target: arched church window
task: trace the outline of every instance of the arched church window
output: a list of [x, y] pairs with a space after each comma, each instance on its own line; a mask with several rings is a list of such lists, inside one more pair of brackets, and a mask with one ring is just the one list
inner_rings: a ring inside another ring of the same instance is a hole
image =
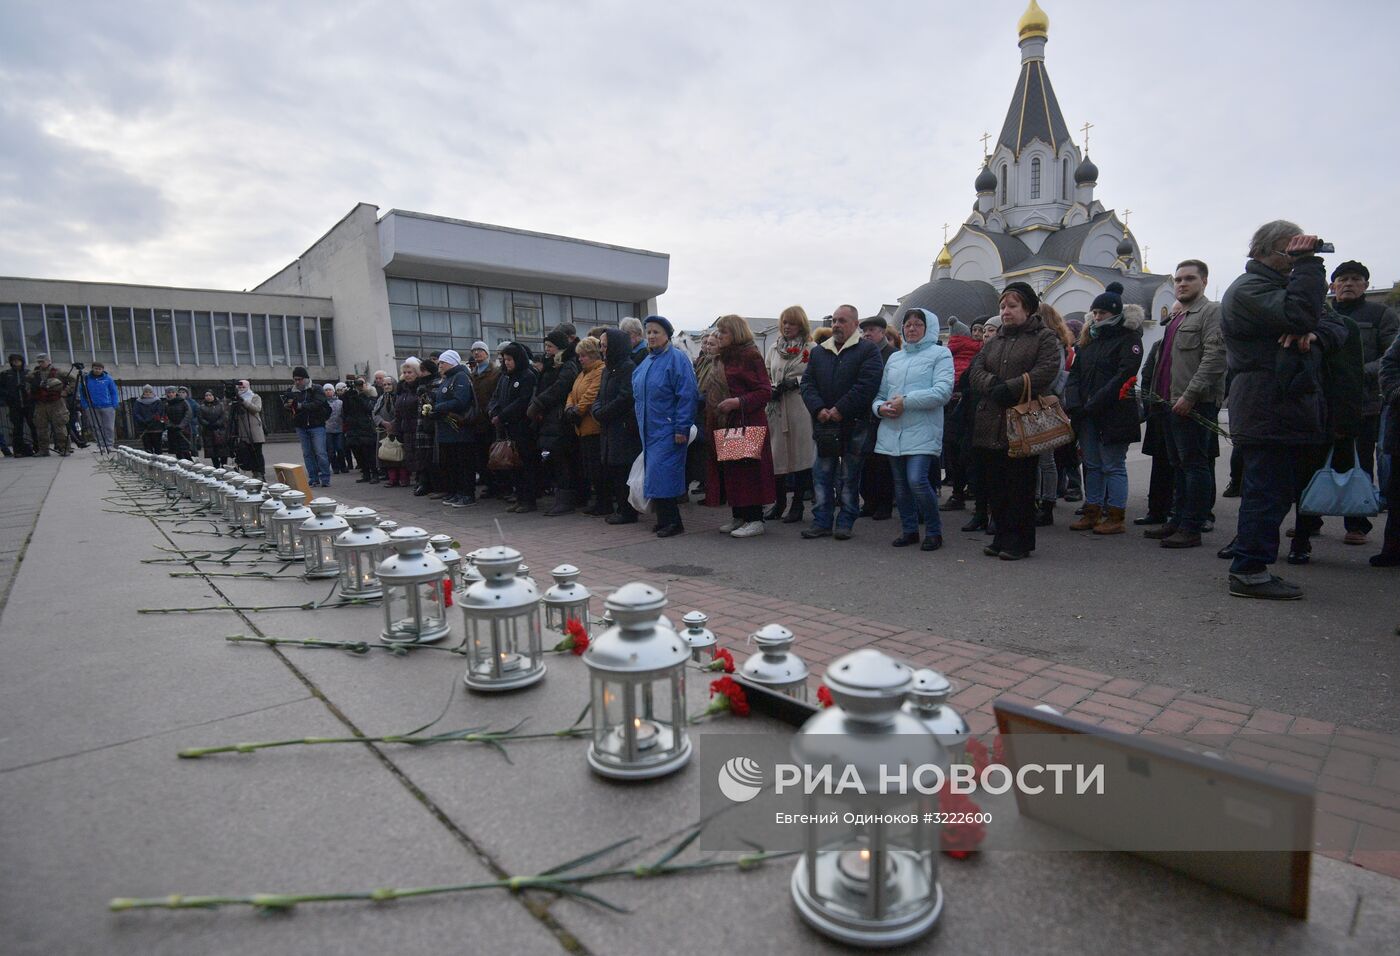
[[1030, 196], [1031, 199], [1039, 199], [1041, 192], [1041, 175], [1042, 167], [1040, 158], [1033, 158], [1031, 165], [1031, 180], [1030, 187], [1031, 191]]
[[1062, 160], [1063, 197], [1067, 200], [1071, 198], [1073, 194], [1073, 190], [1071, 178], [1070, 164], [1068, 158]]
[[1008, 189], [1008, 166], [1004, 163], [1001, 168], [1000, 185], [1000, 204], [1007, 205]]

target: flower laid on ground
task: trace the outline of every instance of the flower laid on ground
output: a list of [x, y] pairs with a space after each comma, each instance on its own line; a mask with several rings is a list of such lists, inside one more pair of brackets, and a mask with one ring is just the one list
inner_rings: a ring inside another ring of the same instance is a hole
[[568, 652], [577, 656], [583, 654], [589, 646], [589, 639], [586, 628], [578, 618], [569, 618], [565, 625], [566, 637], [553, 647], [552, 651], [560, 653]]
[[977, 821], [977, 814], [981, 814], [981, 807], [966, 795], [954, 793], [945, 787], [940, 793], [940, 813], [951, 815], [952, 823], [947, 816], [941, 826], [940, 845], [943, 852], [956, 859], [965, 859], [972, 854], [987, 836], [985, 824]]
[[823, 708], [827, 708], [833, 706], [834, 702], [829, 688], [824, 685], [819, 687], [817, 694], [817, 699], [819, 703]]
[[708, 671], [721, 671], [727, 674], [732, 674], [735, 670], [735, 663], [732, 653], [726, 649], [720, 649], [715, 652], [713, 659], [703, 668]]
[[724, 676], [710, 683], [711, 700], [706, 710], [691, 720], [696, 720], [727, 712], [739, 717], [749, 717], [750, 710], [746, 695], [742, 687], [732, 677]]
[[1119, 400], [1125, 400], [1132, 394], [1137, 382], [1137, 376], [1135, 375], [1127, 379], [1120, 390], [1118, 397]]

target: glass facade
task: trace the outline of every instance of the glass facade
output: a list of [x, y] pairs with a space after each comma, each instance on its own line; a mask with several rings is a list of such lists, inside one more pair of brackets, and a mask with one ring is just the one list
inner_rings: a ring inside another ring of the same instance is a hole
[[20, 353], [31, 366], [40, 353], [48, 353], [54, 365], [98, 361], [115, 368], [136, 364], [187, 367], [307, 365], [336, 364], [332, 318], [196, 311], [93, 305], [64, 305], [0, 302], [0, 354]]
[[635, 303], [423, 281], [400, 277], [386, 277], [395, 355], [400, 360], [413, 355], [424, 357], [434, 351], [454, 349], [465, 354], [474, 340], [484, 340], [493, 350], [508, 341], [520, 341], [538, 353], [542, 348], [545, 333], [563, 322], [575, 323], [581, 336], [596, 325], [616, 326], [622, 317], [639, 314]]

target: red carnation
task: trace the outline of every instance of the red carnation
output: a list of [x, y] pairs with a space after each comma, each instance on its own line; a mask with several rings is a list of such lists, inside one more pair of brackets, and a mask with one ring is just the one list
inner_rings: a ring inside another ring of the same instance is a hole
[[732, 674], [735, 670], [735, 663], [732, 653], [726, 649], [720, 649], [715, 652], [712, 660], [703, 668], [709, 671], [721, 671], [727, 674]]
[[555, 645], [552, 650], [559, 653], [570, 652], [577, 656], [583, 654], [589, 646], [589, 639], [586, 628], [578, 618], [569, 618], [565, 625], [565, 638]]
[[940, 811], [945, 814], [962, 814], [967, 818], [955, 823], [943, 822], [941, 829], [940, 845], [943, 852], [956, 859], [966, 859], [985, 839], [986, 825], [971, 818], [981, 812], [980, 807], [966, 795], [953, 793], [945, 787], [940, 793]]
[[985, 745], [975, 738], [970, 738], [966, 745], [966, 754], [973, 768], [975, 777], [979, 779], [991, 761], [989, 753]]
[[1130, 396], [1137, 383], [1137, 376], [1135, 375], [1126, 380], [1118, 395], [1118, 400], [1125, 400]]
[[453, 583], [450, 576], [443, 580], [443, 587], [444, 607], [453, 607]]
[[834, 702], [830, 692], [829, 688], [824, 685], [819, 687], [817, 694], [817, 699], [822, 708], [832, 707]]
[[711, 702], [701, 716], [710, 716], [728, 711], [739, 717], [748, 717], [750, 710], [744, 690], [732, 677], [724, 676], [710, 683]]
[[807, 363], [809, 360], [810, 351], [804, 348], [802, 352], [802, 362]]

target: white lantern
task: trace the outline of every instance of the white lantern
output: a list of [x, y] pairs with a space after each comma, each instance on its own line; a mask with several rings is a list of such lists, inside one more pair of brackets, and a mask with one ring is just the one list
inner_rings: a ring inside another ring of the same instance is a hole
[[350, 527], [344, 518], [336, 516], [337, 501], [329, 498], [315, 498], [308, 506], [313, 516], [302, 523], [299, 532], [303, 547], [305, 568], [304, 577], [308, 579], [318, 579], [333, 578], [339, 576], [339, 567], [334, 546], [336, 538]]
[[334, 548], [340, 573], [339, 590], [343, 597], [351, 599], [370, 599], [382, 596], [382, 588], [376, 572], [379, 564], [389, 555], [389, 536], [377, 527], [378, 515], [374, 510], [366, 507], [352, 508], [343, 515], [350, 527], [335, 539]]
[[947, 703], [952, 691], [951, 682], [942, 674], [931, 669], [920, 669], [913, 674], [913, 682], [907, 695], [903, 710], [922, 721], [927, 728], [937, 736], [949, 754], [953, 763], [962, 763], [971, 730], [963, 717]]
[[301, 525], [314, 514], [305, 506], [306, 494], [297, 490], [291, 490], [283, 493], [282, 498], [284, 510], [273, 517], [273, 525], [272, 529], [277, 558], [286, 561], [301, 561], [304, 556], [303, 545], [300, 534]]
[[686, 626], [681, 636], [685, 638], [690, 648], [692, 661], [699, 663], [714, 658], [717, 643], [717, 639], [714, 633], [706, 627], [709, 617], [699, 610], [693, 610], [682, 616], [682, 623]]
[[460, 601], [465, 623], [464, 646], [469, 664], [463, 680], [469, 688], [481, 691], [509, 690], [531, 685], [543, 678], [546, 668], [543, 659], [539, 591], [534, 585], [518, 576], [521, 553], [509, 547], [499, 546], [475, 551], [475, 565], [484, 580], [471, 586]]
[[804, 702], [808, 699], [807, 687], [808, 667], [791, 649], [794, 642], [794, 635], [789, 629], [777, 624], [768, 624], [750, 636], [750, 640], [758, 645], [760, 651], [748, 659], [741, 669], [741, 676], [746, 680]]
[[462, 574], [463, 560], [461, 555], [453, 546], [453, 539], [448, 534], [433, 534], [429, 539], [429, 544], [448, 570], [448, 577], [451, 584], [452, 592], [460, 596], [465, 592], [465, 587]]
[[599, 775], [621, 779], [641, 779], [663, 776], [684, 767], [693, 752], [686, 728], [685, 669], [691, 653], [686, 642], [659, 621], [667, 600], [660, 590], [642, 583], [629, 583], [609, 596], [604, 604], [617, 624], [601, 633], [582, 656], [590, 673], [592, 738], [587, 761]]
[[260, 508], [260, 520], [268, 541], [275, 547], [275, 526], [272, 520], [275, 516], [285, 511], [285, 505], [282, 499], [282, 495], [291, 489], [286, 484], [275, 483], [264, 487], [264, 500]]
[[431, 643], [441, 639], [451, 632], [447, 617], [444, 588], [447, 572], [445, 565], [428, 546], [428, 533], [421, 528], [403, 527], [390, 534], [390, 545], [395, 552], [381, 562], [376, 572], [382, 586], [385, 624], [380, 640], [389, 643]]
[[265, 501], [260, 480], [253, 479], [245, 483], [243, 492], [235, 503], [235, 522], [246, 537], [262, 537], [265, 532], [262, 522], [261, 507]]
[[211, 506], [211, 513], [222, 514], [226, 489], [224, 482], [227, 473], [225, 469], [219, 468], [212, 471], [210, 475], [211, 483], [208, 490], [208, 499]]
[[[840, 657], [829, 666], [824, 679], [834, 703], [810, 719], [793, 739], [792, 752], [796, 764], [809, 767], [831, 766], [843, 779], [853, 770], [868, 796], [852, 797], [853, 785], [836, 795], [827, 795], [819, 788], [804, 797], [804, 816], [815, 822], [830, 818], [835, 824], [808, 823], [804, 851], [791, 879], [791, 895], [802, 918], [817, 931], [852, 946], [889, 947], [910, 943], [930, 930], [941, 916], [943, 894], [937, 878], [941, 828], [934, 822], [937, 799], [911, 785], [915, 768], [933, 764], [948, 771], [948, 754], [921, 721], [899, 709], [913, 678], [908, 667], [871, 648]], [[902, 767], [911, 780], [906, 793], [892, 792], [886, 781], [886, 769]]]
[[232, 526], [237, 526], [235, 505], [242, 493], [245, 482], [252, 480], [233, 472], [225, 477], [222, 516], [224, 520]]
[[591, 640], [592, 634], [590, 611], [591, 592], [577, 580], [581, 572], [574, 565], [564, 564], [558, 566], [551, 571], [555, 584], [545, 592], [542, 600], [544, 608], [544, 625], [546, 630], [561, 635], [565, 635], [567, 622], [572, 619], [580, 621]]

